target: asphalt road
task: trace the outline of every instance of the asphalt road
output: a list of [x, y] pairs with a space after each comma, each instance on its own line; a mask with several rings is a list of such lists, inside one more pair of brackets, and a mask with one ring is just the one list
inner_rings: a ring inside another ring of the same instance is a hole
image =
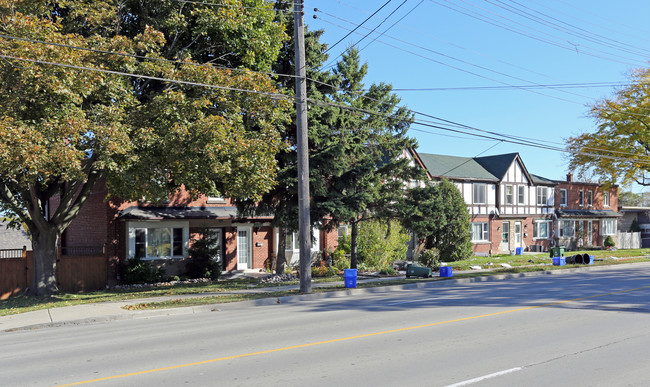
[[194, 314], [0, 333], [0, 386], [47, 386], [80, 383], [99, 386], [294, 386], [298, 385], [321, 386], [447, 386], [451, 385], [506, 386], [650, 386], [650, 265], [627, 265], [608, 269], [473, 283], [441, 282], [429, 288], [409, 289], [248, 308], [229, 307], [219, 311]]

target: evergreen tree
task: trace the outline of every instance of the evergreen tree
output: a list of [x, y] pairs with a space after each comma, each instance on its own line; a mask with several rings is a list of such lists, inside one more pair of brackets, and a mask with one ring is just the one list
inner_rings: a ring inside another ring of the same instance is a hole
[[464, 259], [472, 255], [472, 248], [470, 232], [470, 219], [466, 205], [460, 192], [455, 185], [446, 179], [442, 179], [439, 183], [431, 183], [424, 187], [413, 188], [409, 191], [407, 199], [400, 206], [403, 226], [415, 233], [423, 243], [426, 250], [435, 248], [438, 252], [440, 261], [455, 261]]
[[366, 91], [362, 82], [367, 73], [367, 64], [361, 62], [358, 50], [352, 47], [345, 52], [334, 73], [340, 76], [340, 86], [332, 101], [342, 106], [321, 125], [313, 129], [313, 137], [318, 149], [313, 157], [318, 167], [312, 170], [313, 176], [318, 182], [312, 192], [314, 213], [327, 220], [324, 227], [331, 229], [345, 222], [351, 226], [351, 268], [357, 268], [357, 240], [359, 223], [371, 219], [387, 221], [397, 217], [396, 204], [402, 201], [405, 191], [405, 181], [419, 178], [423, 172], [420, 168], [410, 166], [408, 158], [404, 157], [404, 152], [416, 146], [415, 141], [406, 135], [413, 114], [405, 108], [397, 106], [400, 100], [391, 90], [391, 86], [383, 83], [371, 85]]

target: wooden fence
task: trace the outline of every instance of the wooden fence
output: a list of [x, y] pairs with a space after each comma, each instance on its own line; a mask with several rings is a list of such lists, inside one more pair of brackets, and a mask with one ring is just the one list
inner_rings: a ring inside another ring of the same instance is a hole
[[620, 249], [637, 249], [642, 248], [641, 236], [641, 232], [618, 232], [617, 235], [617, 240], [616, 247]]
[[[57, 279], [59, 290], [66, 292], [82, 292], [102, 289], [106, 287], [108, 279], [108, 261], [106, 255], [60, 255], [57, 261]], [[33, 252], [20, 249], [4, 249], [0, 251], [0, 257], [4, 254], [10, 258], [0, 258], [0, 300], [4, 300], [14, 295], [22, 293], [31, 285], [33, 276]]]

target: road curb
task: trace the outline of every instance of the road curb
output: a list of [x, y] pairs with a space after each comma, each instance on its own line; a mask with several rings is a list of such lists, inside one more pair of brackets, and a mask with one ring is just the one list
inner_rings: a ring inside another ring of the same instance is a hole
[[[505, 273], [466, 278], [456, 278], [452, 277], [430, 281], [405, 284], [385, 285], [377, 287], [361, 288], [351, 288], [287, 296], [262, 298], [261, 299], [173, 308], [150, 310], [126, 310], [122, 313], [43, 323], [31, 324], [4, 329], [0, 328], [2, 332], [11, 332], [56, 327], [73, 326], [102, 323], [114, 321], [142, 319], [179, 315], [183, 315], [243, 309], [253, 307], [277, 305], [287, 305], [331, 298], [336, 298], [366, 294], [379, 294], [399, 290], [419, 289], [460, 284], [468, 284], [480, 282], [489, 282], [550, 275], [564, 275], [578, 272], [607, 270], [618, 267], [625, 267], [642, 265], [649, 266], [650, 262], [637, 262], [635, 263], [624, 263], [616, 265], [590, 266], [578, 267], [559, 270], [550, 270], [520, 273]], [[136, 299], [118, 303], [120, 308], [135, 304]]]

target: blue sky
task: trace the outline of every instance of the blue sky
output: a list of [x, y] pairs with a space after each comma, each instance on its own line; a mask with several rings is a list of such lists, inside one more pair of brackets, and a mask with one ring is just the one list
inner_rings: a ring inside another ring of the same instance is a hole
[[[362, 58], [370, 65], [366, 84], [382, 82], [392, 83], [403, 104], [414, 110], [478, 129], [513, 136], [524, 137], [536, 144], [563, 148], [565, 138], [596, 129], [594, 121], [587, 116], [588, 106], [600, 98], [612, 96], [617, 87], [612, 84], [625, 84], [632, 69], [647, 66], [650, 55], [650, 26], [647, 22], [650, 6], [647, 0], [612, 1], [590, 0], [393, 0], [349, 36], [344, 36], [385, 4], [388, 0], [305, 0], [305, 21], [310, 29], [325, 29], [322, 41], [331, 45], [346, 37], [329, 51], [332, 59], [380, 25], [376, 30], [358, 44]], [[482, 155], [519, 152], [529, 172], [553, 179], [565, 179], [568, 164], [566, 154], [557, 151], [465, 135], [413, 124], [410, 134], [418, 140], [420, 152], [472, 157]], [[606, 87], [542, 87], [546, 85], [607, 83]], [[468, 128], [456, 128], [467, 132], [479, 133]], [[430, 120], [418, 114], [416, 120]], [[641, 187], [633, 187], [634, 192], [642, 192]], [[401, 90], [426, 88], [438, 90]]]

